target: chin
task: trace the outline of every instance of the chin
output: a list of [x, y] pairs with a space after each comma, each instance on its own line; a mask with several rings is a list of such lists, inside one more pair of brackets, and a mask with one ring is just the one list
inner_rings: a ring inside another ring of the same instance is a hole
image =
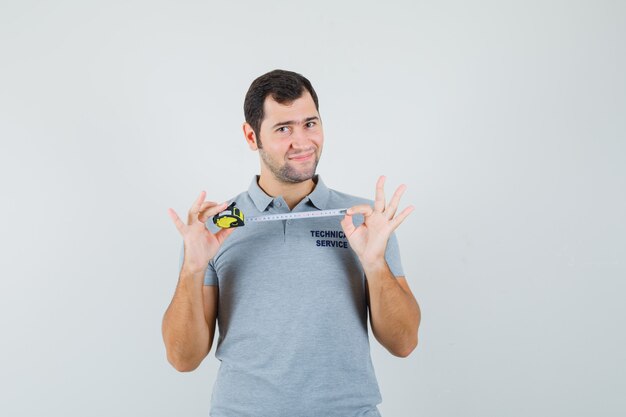
[[302, 182], [307, 181], [313, 178], [315, 174], [315, 169], [309, 171], [302, 172], [302, 171], [298, 172], [290, 171], [291, 170], [284, 171], [280, 173], [280, 177], [283, 181], [291, 183], [298, 183]]
[[295, 183], [300, 183], [306, 181], [307, 181], [313, 178], [314, 174], [310, 175], [306, 175], [295, 177], [292, 176], [288, 177], [283, 177], [284, 182]]

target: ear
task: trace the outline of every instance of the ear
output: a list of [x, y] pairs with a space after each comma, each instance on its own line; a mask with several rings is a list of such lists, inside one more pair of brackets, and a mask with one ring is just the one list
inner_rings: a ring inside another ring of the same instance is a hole
[[251, 150], [256, 151], [258, 148], [256, 135], [254, 131], [249, 123], [245, 122], [242, 126], [246, 142]]

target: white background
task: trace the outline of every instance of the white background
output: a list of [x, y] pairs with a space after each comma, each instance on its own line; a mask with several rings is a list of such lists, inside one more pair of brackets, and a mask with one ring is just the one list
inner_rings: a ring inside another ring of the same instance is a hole
[[371, 337], [372, 355], [383, 397], [382, 416], [621, 416], [626, 414], [625, 380], [626, 174], [626, 7], [623, 1], [533, 1], [279, 2], [2, 0], [0, 4], [0, 171], [1, 191], [0, 416], [206, 416], [218, 364], [213, 351], [194, 373], [178, 373], [166, 362], [160, 324], [176, 284], [181, 240], [166, 211], [170, 206], [183, 215], [203, 188], [208, 198], [223, 201], [244, 190], [258, 170], [258, 156], [246, 147], [241, 130], [244, 94], [255, 77], [276, 68], [298, 71], [311, 80], [319, 95], [326, 142], [318, 172], [331, 188], [373, 199], [376, 177], [388, 175], [388, 197], [401, 182], [409, 186], [401, 205], [417, 207], [397, 231], [406, 275], [423, 312], [419, 346], [408, 359], [394, 358]]

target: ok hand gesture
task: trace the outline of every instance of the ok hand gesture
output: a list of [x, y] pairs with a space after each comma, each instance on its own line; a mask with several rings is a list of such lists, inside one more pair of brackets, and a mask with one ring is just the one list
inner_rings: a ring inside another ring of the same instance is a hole
[[182, 237], [184, 241], [184, 256], [183, 269], [193, 273], [205, 271], [209, 262], [215, 255], [224, 241], [236, 228], [222, 229], [213, 235], [207, 228], [205, 223], [208, 219], [222, 211], [227, 207], [227, 203], [218, 204], [210, 201], [204, 201], [206, 193], [203, 190], [189, 211], [188, 216], [187, 224], [183, 223], [173, 209], [169, 208], [168, 213]]
[[[341, 223], [344, 232], [352, 248], [356, 253], [363, 265], [372, 265], [384, 261], [387, 242], [391, 234], [414, 209], [413, 205], [406, 208], [396, 216], [395, 215], [401, 197], [406, 189], [405, 184], [398, 187], [388, 205], [385, 204], [384, 188], [385, 176], [380, 176], [377, 182], [374, 208], [367, 204], [359, 205], [349, 208]], [[359, 213], [365, 217], [363, 223], [356, 228], [353, 223], [352, 215]]]

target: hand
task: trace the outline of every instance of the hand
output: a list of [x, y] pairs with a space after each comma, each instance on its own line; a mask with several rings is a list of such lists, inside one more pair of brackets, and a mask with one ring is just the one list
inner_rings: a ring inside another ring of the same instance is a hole
[[[396, 216], [395, 215], [400, 199], [407, 187], [403, 184], [398, 187], [388, 205], [385, 205], [384, 187], [385, 177], [381, 176], [377, 181], [374, 208], [367, 204], [359, 205], [349, 208], [341, 223], [344, 232], [352, 248], [358, 256], [362, 264], [374, 264], [384, 260], [387, 242], [392, 233], [413, 210], [414, 206], [409, 206]], [[352, 219], [352, 214], [361, 214], [365, 217], [363, 223], [355, 228]]]
[[215, 234], [211, 233], [206, 227], [205, 222], [211, 217], [227, 208], [228, 203], [219, 204], [209, 201], [204, 202], [205, 194], [203, 190], [199, 197], [194, 203], [189, 211], [187, 224], [184, 224], [173, 209], [169, 208], [168, 213], [184, 240], [184, 257], [183, 268], [193, 273], [200, 272], [204, 272], [209, 262], [215, 255], [224, 241], [236, 228], [222, 229]]

